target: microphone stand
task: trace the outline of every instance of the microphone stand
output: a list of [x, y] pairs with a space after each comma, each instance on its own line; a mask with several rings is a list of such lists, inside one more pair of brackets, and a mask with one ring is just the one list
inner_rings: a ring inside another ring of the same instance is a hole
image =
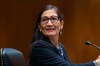
[[95, 47], [100, 50], [100, 47], [95, 44], [91, 43], [90, 41], [86, 41], [85, 44], [87, 45], [91, 45]]
[[100, 50], [100, 47], [95, 44], [92, 44], [93, 46]]

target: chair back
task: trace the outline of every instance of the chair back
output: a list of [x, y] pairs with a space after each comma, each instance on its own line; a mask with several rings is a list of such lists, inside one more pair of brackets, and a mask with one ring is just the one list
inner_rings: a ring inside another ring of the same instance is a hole
[[1, 48], [0, 51], [1, 62], [1, 66], [26, 66], [25, 60], [23, 55], [21, 51], [11, 48]]

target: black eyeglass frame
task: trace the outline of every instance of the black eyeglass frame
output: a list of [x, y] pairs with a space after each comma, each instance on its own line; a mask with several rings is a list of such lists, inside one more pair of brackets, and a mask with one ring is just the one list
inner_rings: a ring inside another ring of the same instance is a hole
[[41, 18], [40, 23], [46, 24], [50, 21], [49, 20], [53, 23], [56, 23], [61, 19], [57, 16], [52, 16], [49, 18], [46, 16], [42, 17]]

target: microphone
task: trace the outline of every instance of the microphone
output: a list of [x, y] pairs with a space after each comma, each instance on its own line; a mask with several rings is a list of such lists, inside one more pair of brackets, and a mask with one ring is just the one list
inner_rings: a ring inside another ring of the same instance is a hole
[[86, 41], [85, 44], [87, 45], [91, 45], [95, 47], [100, 50], [100, 47], [95, 44], [91, 43], [90, 41]]

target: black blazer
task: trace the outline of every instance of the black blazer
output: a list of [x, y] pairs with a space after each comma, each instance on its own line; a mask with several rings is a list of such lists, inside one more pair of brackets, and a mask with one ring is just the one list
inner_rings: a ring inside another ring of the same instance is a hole
[[39, 41], [35, 41], [32, 45], [32, 50], [30, 54], [30, 66], [94, 66], [96, 65], [92, 62], [90, 62], [79, 64], [72, 64], [69, 59], [67, 54], [66, 50], [62, 44], [60, 42], [59, 44], [62, 48], [63, 49], [64, 59], [62, 59], [62, 57], [55, 46], [49, 41], [47, 40], [37, 40]]

